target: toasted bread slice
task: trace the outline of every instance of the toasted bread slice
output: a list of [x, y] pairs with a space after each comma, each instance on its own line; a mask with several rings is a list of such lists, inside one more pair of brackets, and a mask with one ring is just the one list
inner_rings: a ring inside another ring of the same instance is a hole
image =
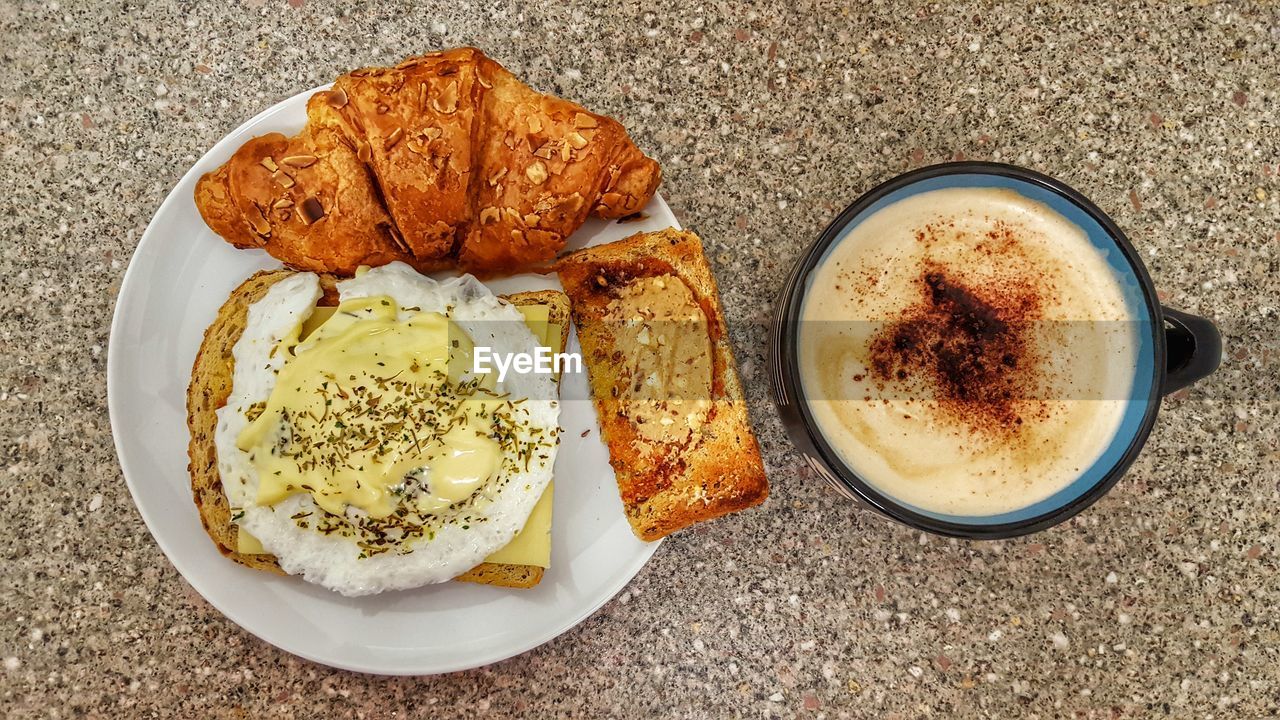
[[[193, 367], [187, 398], [187, 422], [190, 433], [189, 468], [193, 497], [206, 532], [223, 555], [248, 567], [283, 574], [274, 556], [267, 553], [243, 553], [239, 551], [238, 527], [234, 521], [218, 469], [215, 435], [217, 424], [216, 411], [224, 405], [231, 392], [234, 369], [233, 347], [245, 329], [249, 307], [265, 296], [271, 286], [294, 273], [288, 270], [258, 272], [233, 291], [206, 332]], [[541, 580], [543, 568], [535, 566], [485, 563], [456, 579], [510, 587], [531, 588]], [[569, 311], [567, 297], [558, 291], [533, 291], [503, 297], [515, 305], [544, 304], [549, 307], [549, 321], [560, 326], [560, 353], [564, 348], [569, 332]], [[320, 274], [324, 295], [320, 302], [325, 305], [337, 305], [336, 276]]]
[[[222, 554], [248, 567], [284, 574], [271, 554], [238, 553], [238, 526], [233, 522], [229, 502], [224, 491], [218, 467], [215, 437], [218, 422], [216, 412], [225, 405], [231, 392], [234, 369], [233, 347], [245, 329], [249, 307], [264, 297], [272, 285], [292, 275], [294, 271], [281, 270], [256, 273], [234, 290], [219, 310], [216, 318], [206, 331], [193, 367], [187, 395], [187, 423], [190, 434], [188, 453], [193, 498], [206, 531]], [[327, 292], [333, 288], [334, 279], [322, 275], [321, 281]]]
[[561, 259], [556, 268], [569, 298], [591, 383], [592, 393], [626, 512], [634, 533], [644, 540], [655, 540], [689, 525], [758, 504], [767, 497], [768, 488], [757, 441], [753, 435], [714, 279], [696, 234], [670, 229], [661, 232], [636, 234], [618, 242], [583, 249]]

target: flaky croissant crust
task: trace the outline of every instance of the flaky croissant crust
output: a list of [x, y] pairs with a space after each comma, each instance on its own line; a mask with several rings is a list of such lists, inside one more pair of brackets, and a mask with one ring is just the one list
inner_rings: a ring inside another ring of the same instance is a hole
[[330, 90], [313, 95], [307, 104], [308, 124], [293, 138], [275, 133], [249, 140], [223, 166], [201, 178], [195, 191], [195, 204], [210, 227], [236, 247], [259, 247], [296, 269], [349, 274], [361, 265], [378, 265], [401, 259], [426, 272], [456, 265], [479, 272], [501, 272], [533, 266], [554, 257], [591, 213], [611, 219], [635, 213], [649, 201], [660, 179], [660, 167], [636, 147], [619, 122], [562, 99], [536, 92], [477, 49], [463, 48], [411, 58], [392, 68], [366, 68], [339, 77]]

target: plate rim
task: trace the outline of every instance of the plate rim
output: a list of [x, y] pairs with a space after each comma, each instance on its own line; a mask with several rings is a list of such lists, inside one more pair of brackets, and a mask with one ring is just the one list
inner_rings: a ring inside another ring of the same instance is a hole
[[[122, 437], [120, 389], [116, 389], [122, 380], [114, 380], [124, 362], [117, 333], [121, 332], [123, 299], [131, 286], [142, 281], [137, 258], [149, 246], [160, 242], [156, 224], [161, 215], [183, 201], [177, 191], [193, 180], [197, 172], [204, 173], [202, 166], [213, 162], [210, 158], [223, 152], [254, 126], [282, 108], [331, 87], [331, 83], [317, 86], [277, 101], [226, 133], [200, 156], [172, 186], [156, 209], [131, 253], [115, 297], [108, 336], [106, 374], [108, 417], [117, 461], [135, 509], [142, 518], [148, 533], [181, 578], [207, 603], [244, 632], [284, 652], [311, 662], [345, 671], [384, 676], [425, 676], [463, 671], [491, 665], [531, 651], [563, 635], [579, 625], [620, 593], [648, 563], [665, 538], [645, 543], [615, 584], [602, 594], [598, 601], [573, 614], [567, 623], [534, 635], [531, 640], [452, 663], [437, 663], [429, 667], [376, 668], [287, 647], [283, 639], [250, 628], [239, 613], [210, 598], [190, 578], [189, 571], [195, 570], [155, 531], [156, 523], [138, 499], [140, 493], [129, 468]], [[655, 192], [651, 202], [656, 202], [670, 215], [673, 227], [680, 228], [680, 223], [659, 193]]]

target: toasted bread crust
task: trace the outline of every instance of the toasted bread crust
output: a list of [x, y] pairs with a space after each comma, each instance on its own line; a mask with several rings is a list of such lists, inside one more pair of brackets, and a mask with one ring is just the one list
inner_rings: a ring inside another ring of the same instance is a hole
[[453, 579], [457, 581], [493, 585], [503, 587], [528, 589], [540, 583], [544, 575], [544, 568], [532, 565], [507, 564], [499, 563], [483, 563]]
[[[225, 405], [231, 391], [234, 372], [233, 348], [245, 329], [249, 307], [266, 295], [272, 285], [292, 275], [292, 271], [259, 271], [235, 289], [219, 310], [215, 321], [208, 327], [194, 363], [187, 395], [187, 423], [190, 435], [188, 451], [192, 494], [206, 531], [222, 555], [249, 567], [283, 574], [274, 556], [269, 554], [247, 554], [238, 552], [238, 528], [231, 518], [230, 508], [219, 473], [215, 440], [217, 424], [216, 411]], [[322, 278], [322, 282], [332, 283], [332, 278]]]
[[[223, 555], [247, 567], [283, 574], [274, 555], [238, 552], [238, 527], [233, 520], [218, 468], [216, 446], [217, 410], [224, 406], [231, 392], [234, 369], [233, 347], [245, 329], [249, 307], [265, 296], [271, 286], [295, 273], [289, 270], [259, 271], [232, 292], [207, 330], [194, 363], [187, 395], [187, 423], [190, 435], [188, 451], [192, 494], [206, 532]], [[485, 563], [456, 578], [465, 581], [519, 588], [533, 587], [542, 579], [543, 567]], [[550, 308], [550, 322], [560, 322], [562, 352], [569, 333], [569, 311], [567, 297], [556, 291], [536, 291], [503, 296], [514, 305], [547, 304]], [[319, 274], [324, 295], [321, 304], [337, 304], [337, 279], [334, 275]]]
[[[636, 234], [618, 242], [587, 248], [564, 257], [556, 267], [570, 301], [592, 387], [592, 392], [628, 519], [636, 536], [653, 541], [688, 525], [759, 504], [767, 498], [768, 487], [756, 438], [752, 432], [716, 286], [699, 239], [692, 233], [670, 229], [658, 232]], [[673, 274], [685, 283], [706, 316], [713, 357], [711, 410], [699, 436], [679, 445], [656, 442], [642, 436], [627, 415], [627, 398], [632, 379], [623, 376], [619, 360], [629, 349], [618, 345], [616, 334], [605, 317], [609, 303], [632, 280]]]

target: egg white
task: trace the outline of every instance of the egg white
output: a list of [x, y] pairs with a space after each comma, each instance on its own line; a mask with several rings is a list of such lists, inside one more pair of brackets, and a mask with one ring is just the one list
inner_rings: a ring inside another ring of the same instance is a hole
[[[522, 528], [552, 475], [558, 441], [532, 458], [526, 469], [508, 469], [480, 490], [481, 498], [467, 509], [468, 516], [481, 519], [464, 529], [460, 524], [442, 524], [431, 538], [411, 540], [412, 552], [401, 554], [394, 552], [363, 558], [354, 538], [299, 527], [291, 517], [298, 512], [322, 512], [309, 494], [296, 494], [270, 507], [255, 504], [259, 478], [248, 454], [237, 447], [236, 439], [249, 422], [245, 414], [249, 407], [269, 397], [285, 354], [271, 351], [310, 314], [322, 293], [317, 275], [300, 272], [274, 284], [263, 298], [249, 307], [245, 330], [233, 348], [234, 362], [233, 386], [225, 406], [219, 410], [215, 439], [219, 469], [230, 505], [244, 513], [237, 522], [261, 542], [265, 550], [276, 556], [282, 569], [350, 597], [447, 581], [468, 570], [511, 541]], [[489, 345], [499, 352], [534, 352], [538, 343], [516, 307], [501, 300], [470, 275], [438, 282], [399, 262], [371, 270], [337, 284], [341, 299], [387, 295], [399, 303], [401, 321], [415, 313], [406, 307], [447, 315], [472, 337], [475, 346]], [[553, 439], [558, 429], [559, 410], [555, 380], [550, 374], [509, 373], [497, 389], [515, 399], [526, 398], [527, 425], [516, 429], [520, 439], [527, 442], [537, 428]]]

